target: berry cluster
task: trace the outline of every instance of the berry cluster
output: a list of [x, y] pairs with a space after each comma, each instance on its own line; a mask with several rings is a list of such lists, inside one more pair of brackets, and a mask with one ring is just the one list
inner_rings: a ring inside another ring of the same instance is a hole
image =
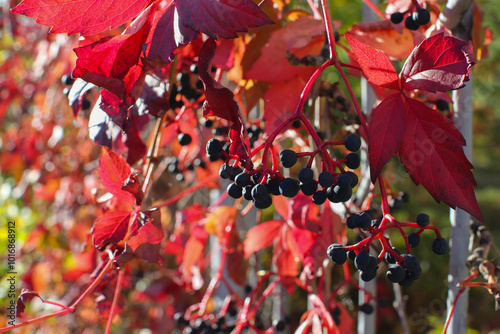
[[[202, 318], [198, 318], [190, 321], [185, 319], [183, 313], [176, 313], [174, 316], [174, 320], [175, 320], [179, 328], [184, 330], [183, 333], [200, 334], [222, 334], [231, 333], [235, 329], [235, 325], [227, 325], [225, 317], [219, 317], [213, 316], [204, 320]], [[234, 309], [234, 313], [233, 317], [236, 316], [236, 310]], [[228, 312], [232, 311], [230, 308]]]
[[[236, 164], [232, 166], [225, 162], [221, 167], [219, 173], [221, 178], [233, 181], [227, 188], [228, 195], [234, 198], [239, 198], [243, 197], [247, 200], [252, 200], [255, 206], [260, 209], [268, 208], [272, 203], [271, 195], [282, 195], [290, 198], [294, 197], [301, 191], [307, 196], [312, 196], [312, 202], [321, 206], [328, 198], [332, 203], [347, 202], [352, 196], [352, 190], [358, 183], [358, 178], [356, 174], [350, 171], [338, 173], [333, 173], [327, 170], [321, 171], [316, 181], [313, 169], [309, 167], [302, 168], [298, 175], [298, 180], [290, 177], [285, 177], [278, 171], [264, 173], [260, 170], [244, 170]], [[206, 151], [211, 161], [218, 160], [221, 156], [228, 157], [224, 149], [222, 142], [216, 139], [212, 139], [207, 142]], [[297, 163], [299, 156], [294, 150], [286, 149], [280, 152], [279, 157], [281, 164], [284, 168], [292, 168]], [[361, 140], [357, 135], [352, 134], [346, 137], [344, 144], [347, 150], [354, 152], [360, 150]], [[350, 169], [358, 168], [360, 164], [359, 154], [349, 153], [342, 162]], [[260, 134], [260, 130], [252, 130], [255, 137]]]
[[[406, 17], [405, 22], [405, 27], [410, 30], [418, 30], [420, 27], [429, 23], [431, 18], [430, 14], [428, 10], [424, 8], [419, 8], [414, 12]], [[404, 14], [400, 12], [395, 12], [391, 15], [390, 19], [392, 23], [397, 24], [401, 23], [404, 18]]]
[[[355, 245], [349, 246], [345, 246], [334, 243], [328, 247], [327, 254], [332, 261], [338, 264], [344, 264], [348, 258], [354, 262], [355, 267], [359, 270], [360, 278], [364, 281], [370, 281], [376, 277], [378, 266], [383, 257], [389, 266], [386, 273], [387, 277], [391, 282], [400, 284], [402, 286], [408, 286], [421, 276], [422, 272], [418, 258], [414, 255], [410, 253], [410, 249], [418, 246], [420, 242], [420, 234], [426, 229], [433, 229], [436, 233], [437, 237], [434, 241], [432, 247], [433, 252], [438, 255], [444, 255], [449, 249], [446, 239], [442, 238], [436, 227], [429, 227], [430, 220], [428, 215], [424, 214], [419, 214], [416, 219], [416, 223], [401, 223], [392, 218], [391, 222], [394, 224], [388, 225], [389, 219], [384, 217], [381, 221], [372, 219], [366, 211], [358, 214], [348, 217], [346, 221], [346, 226], [352, 229], [359, 228], [372, 235], [362, 240]], [[415, 227], [420, 229], [410, 234], [405, 240], [406, 246], [407, 254], [403, 254], [397, 249], [390, 246], [388, 238], [382, 234], [390, 228], [398, 228], [402, 233], [402, 227]], [[376, 257], [371, 255], [367, 252], [371, 243], [376, 239], [380, 240], [383, 247], [381, 253]]]

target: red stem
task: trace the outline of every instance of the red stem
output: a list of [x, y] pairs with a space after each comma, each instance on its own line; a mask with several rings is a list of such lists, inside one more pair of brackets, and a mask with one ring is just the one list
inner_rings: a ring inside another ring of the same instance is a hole
[[122, 286], [122, 282], [124, 274], [123, 271], [119, 271], [119, 274], [118, 274], [116, 286], [111, 308], [110, 311], [106, 328], [105, 333], [106, 334], [110, 333], [113, 318], [115, 314], [117, 304], [120, 294]]
[[218, 174], [214, 174], [198, 182], [197, 184], [186, 189], [177, 195], [169, 199], [159, 203], [154, 207], [163, 207], [171, 205], [175, 203], [187, 195], [205, 186], [212, 181], [218, 178]]
[[[71, 306], [65, 308], [64, 310], [53, 313], [24, 321], [13, 326], [11, 326], [0, 328], [0, 333], [10, 331], [31, 324], [47, 319], [54, 317], [60, 316], [75, 312], [76, 308], [85, 297], [93, 291], [110, 269], [113, 262], [111, 258], [110, 260], [102, 270], [98, 276]], [[55, 305], [53, 301], [49, 303]]]

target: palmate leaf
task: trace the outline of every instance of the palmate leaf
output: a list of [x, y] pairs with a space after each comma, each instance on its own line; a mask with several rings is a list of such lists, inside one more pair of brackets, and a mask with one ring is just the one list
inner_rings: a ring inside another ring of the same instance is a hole
[[453, 208], [461, 208], [480, 220], [482, 217], [474, 193], [475, 180], [471, 170], [473, 167], [464, 154], [463, 147], [466, 143], [462, 135], [446, 117], [422, 103], [405, 95], [404, 91], [417, 89], [431, 92], [451, 90], [461, 88], [469, 79], [472, 55], [472, 47], [470, 43], [456, 38], [438, 34], [425, 40], [415, 48], [405, 63], [399, 78], [395, 77], [396, 74], [387, 56], [349, 35], [346, 37], [364, 73], [371, 82], [379, 86], [392, 89], [396, 93], [386, 96], [372, 112], [369, 128], [369, 151], [372, 182], [375, 182], [387, 161], [397, 153], [413, 181], [424, 186], [437, 202], [444, 202]]
[[120, 25], [127, 22], [140, 14], [149, 2], [149, 0], [87, 0], [74, 1], [68, 0], [63, 1], [59, 0], [24, 0], [11, 11], [16, 14], [22, 14], [36, 19], [36, 23], [51, 27], [51, 33], [68, 33], [68, 35], [79, 33], [82, 35], [92, 35]]
[[406, 106], [406, 130], [399, 151], [399, 155], [411, 178], [417, 185], [421, 183], [429, 192], [437, 202], [444, 202], [453, 208], [461, 208], [480, 220], [483, 219], [475, 197], [473, 186], [477, 186], [471, 170], [472, 166], [463, 152], [464, 139], [458, 130], [454, 127], [453, 123], [441, 114], [422, 103], [413, 99], [407, 99]]
[[173, 59], [175, 49], [189, 43], [196, 38], [197, 33], [201, 32], [215, 39], [219, 37], [228, 39], [237, 37], [237, 32], [247, 32], [251, 28], [273, 23], [273, 21], [264, 14], [255, 3], [250, 0], [174, 0], [157, 20], [157, 23], [150, 36], [146, 50], [146, 55], [149, 60], [154, 61], [159, 57], [166, 64]]

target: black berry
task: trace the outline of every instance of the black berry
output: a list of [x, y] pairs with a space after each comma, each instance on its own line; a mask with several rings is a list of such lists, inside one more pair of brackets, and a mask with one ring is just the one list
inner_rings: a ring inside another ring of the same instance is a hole
[[251, 179], [249, 174], [244, 172], [243, 172], [235, 176], [235, 184], [241, 187], [244, 187], [250, 184]]
[[332, 244], [328, 247], [327, 251], [328, 257], [334, 262], [340, 265], [345, 263], [347, 259], [347, 255], [346, 251], [342, 245], [338, 244]]
[[424, 227], [428, 226], [430, 222], [430, 219], [428, 215], [423, 213], [422, 213], [418, 215], [416, 219], [416, 222], [419, 226]]
[[387, 277], [390, 281], [394, 283], [398, 283], [402, 282], [405, 278], [406, 277], [406, 273], [403, 267], [399, 265], [395, 265], [395, 266], [388, 269], [386, 273]]
[[364, 252], [359, 252], [354, 260], [354, 263], [357, 269], [361, 270], [369, 263], [370, 259], [370, 257], [368, 253]]
[[420, 242], [420, 236], [413, 232], [408, 237], [408, 242], [411, 248], [414, 248], [418, 246]]
[[300, 186], [298, 181], [294, 179], [290, 178], [285, 178], [280, 184], [279, 189], [280, 187], [280, 192], [283, 196], [288, 197], [295, 197], [299, 191], [300, 190]]
[[412, 14], [412, 17], [416, 24], [417, 23], [419, 25], [425, 25], [429, 23], [431, 18], [430, 14], [428, 10], [424, 8], [420, 8]]
[[368, 303], [362, 304], [359, 308], [360, 311], [367, 314], [371, 314], [372, 313], [374, 309], [372, 305]]
[[354, 153], [351, 153], [346, 156], [347, 162], [345, 163], [347, 167], [351, 169], [355, 169], [359, 167], [360, 163], [360, 159], [358, 154]]
[[390, 19], [392, 23], [397, 24], [401, 23], [403, 21], [404, 17], [404, 15], [400, 12], [395, 12], [391, 15]]
[[372, 218], [371, 217], [367, 212], [361, 212], [363, 213], [359, 213], [353, 216], [353, 222], [355, 226], [362, 229], [366, 229], [370, 227], [371, 225]]
[[352, 152], [355, 152], [359, 150], [361, 146], [361, 140], [359, 136], [355, 134], [351, 134], [347, 136], [345, 140], [345, 148]]
[[332, 186], [334, 182], [334, 179], [332, 174], [328, 171], [324, 171], [319, 175], [318, 179], [319, 183], [323, 188], [327, 188]]
[[249, 201], [253, 199], [251, 192], [252, 192], [252, 186], [247, 186], [243, 188], [243, 192], [242, 193], [244, 198]]
[[292, 122], [292, 127], [296, 128], [296, 129], [300, 128], [302, 123], [301, 122], [299, 119], [297, 119]]
[[215, 139], [210, 139], [207, 143], [206, 147], [206, 151], [208, 155], [213, 156], [218, 156], [222, 151], [222, 144], [219, 140]]
[[229, 196], [236, 199], [241, 197], [242, 195], [242, 188], [234, 183], [230, 183], [227, 188], [227, 192]]
[[419, 24], [418, 24], [414, 21], [412, 16], [408, 16], [405, 20], [405, 27], [410, 30], [418, 30], [420, 26]]
[[294, 166], [297, 161], [297, 155], [294, 151], [287, 149], [280, 152], [280, 160], [282, 165], [286, 168], [290, 168]]
[[198, 65], [196, 64], [194, 64], [190, 66], [190, 72], [194, 74], [198, 74]]
[[337, 179], [337, 185], [342, 188], [352, 188], [351, 184], [352, 180], [351, 181], [351, 176], [347, 174], [341, 174]]
[[311, 183], [305, 183], [307, 184], [302, 183], [300, 186], [301, 189], [305, 196], [310, 196], [314, 195], [318, 187], [317, 183], [313, 182]]
[[314, 181], [314, 173], [312, 169], [310, 168], [302, 168], [298, 175], [298, 180], [304, 184], [310, 183]]
[[449, 103], [446, 101], [442, 99], [438, 99], [435, 103], [438, 110], [443, 111], [449, 111]]
[[81, 106], [82, 110], [88, 110], [91, 106], [91, 104], [89, 100], [85, 98], [83, 98], [81, 102]]
[[318, 191], [316, 192], [315, 192], [312, 198], [313, 203], [319, 205], [323, 204], [326, 200], [327, 199], [327, 195], [326, 195], [325, 191]]
[[63, 85], [67, 85], [68, 86], [72, 85], [74, 83], [74, 79], [70, 76], [72, 75], [63, 75], [61, 79]]
[[280, 321], [275, 321], [273, 324], [274, 328], [275, 326], [276, 331], [283, 331], [285, 329], [286, 325], [285, 321], [283, 320], [278, 320]]
[[220, 177], [224, 179], [229, 179], [233, 170], [232, 166], [226, 164], [226, 163], [222, 165], [221, 166], [219, 172]]
[[272, 204], [272, 200], [271, 196], [268, 195], [263, 201], [254, 201], [254, 206], [259, 209], [264, 209], [269, 208]]
[[256, 201], [262, 201], [266, 200], [269, 196], [269, 193], [265, 185], [261, 184], [258, 184], [254, 186], [251, 193], [252, 194], [252, 198]]
[[183, 133], [182, 132], [178, 134], [178, 140], [180, 145], [184, 146], [190, 144], [192, 142], [192, 138], [189, 134]]
[[270, 177], [268, 177], [265, 184], [268, 190], [268, 192], [274, 195], [281, 195], [279, 188], [279, 186], [281, 182], [277, 177], [273, 179]]
[[349, 171], [344, 174], [344, 175], [348, 175], [350, 177], [351, 181], [351, 188], [355, 188], [358, 183], [359, 179], [357, 175], [354, 172], [350, 171]]
[[436, 239], [433, 241], [432, 248], [433, 252], [438, 255], [443, 255], [447, 253], [449, 249], [449, 247], [448, 242], [443, 238], [439, 238], [441, 239]]

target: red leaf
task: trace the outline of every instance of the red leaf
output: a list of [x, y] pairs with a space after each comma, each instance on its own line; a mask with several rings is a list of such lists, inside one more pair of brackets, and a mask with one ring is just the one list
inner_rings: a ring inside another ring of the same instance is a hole
[[43, 301], [43, 300], [38, 293], [27, 289], [23, 288], [17, 300], [16, 305], [16, 315], [17, 317], [21, 317], [24, 312], [25, 308], [25, 303], [30, 302], [34, 297], [38, 297], [39, 298]]
[[103, 146], [98, 171], [100, 181], [107, 191], [119, 198], [128, 202], [134, 203], [134, 198], [132, 194], [122, 189], [123, 184], [128, 178], [131, 173], [131, 168], [123, 158], [114, 152]]
[[396, 31], [390, 20], [384, 20], [386, 21], [367, 22], [355, 24], [352, 27], [349, 32], [351, 36], [356, 38], [357, 40], [385, 53], [388, 57], [400, 60], [403, 58], [407, 58], [413, 50], [415, 46], [414, 38], [411, 31], [407, 29], [401, 29], [401, 32]]
[[193, 41], [196, 37], [198, 32], [202, 32], [215, 39], [219, 37], [226, 38], [237, 38], [236, 32], [246, 32], [249, 28], [274, 23], [251, 0], [178, 0], [173, 2], [155, 18], [154, 30], [148, 38], [148, 45], [145, 52], [148, 59], [154, 61], [159, 57], [164, 63], [168, 63], [174, 58], [176, 49]]
[[209, 38], [203, 45], [199, 57], [199, 75], [205, 86], [205, 93], [206, 99], [203, 105], [203, 113], [204, 117], [216, 116], [227, 120], [234, 123], [231, 125], [230, 137], [232, 141], [229, 153], [238, 155], [243, 166], [248, 169], [252, 169], [252, 164], [248, 152], [248, 137], [246, 134], [246, 127], [242, 121], [238, 106], [234, 98], [234, 94], [228, 89], [213, 79], [209, 71], [209, 66], [210, 62], [214, 56], [217, 44], [213, 39]]
[[184, 276], [188, 279], [192, 276], [192, 268], [203, 256], [203, 252], [205, 245], [206, 240], [202, 241], [192, 235], [188, 240], [186, 244], [183, 256], [183, 272]]
[[300, 48], [307, 50], [306, 54], [296, 56], [302, 57], [308, 54], [315, 54], [321, 50], [315, 42], [315, 37], [324, 36], [324, 25], [323, 21], [307, 16], [299, 18], [295, 21], [289, 23], [282, 29], [272, 32], [268, 42], [261, 50], [261, 55], [245, 75], [247, 79], [263, 80], [274, 83], [278, 83], [291, 80], [304, 71], [304, 67], [296, 66], [292, 66], [286, 57], [288, 51]]
[[74, 50], [78, 58], [73, 73], [73, 77], [80, 78], [88, 82], [92, 82], [98, 86], [105, 88], [117, 96], [123, 98], [131, 93], [134, 85], [143, 74], [143, 68], [140, 59], [143, 44], [146, 40], [150, 27], [146, 19], [152, 9], [151, 5], [136, 21], [139, 21], [130, 30], [126, 30], [124, 34], [116, 36], [103, 38], [101, 40]]
[[406, 99], [406, 129], [399, 152], [401, 160], [415, 184], [421, 184], [425, 187], [438, 203], [442, 201], [454, 208], [460, 208], [482, 221], [482, 216], [476, 200], [473, 187], [477, 184], [471, 171], [473, 167], [467, 159], [463, 151], [463, 147], [466, 143], [460, 132], [454, 127], [453, 123], [440, 113], [413, 99]]
[[276, 265], [278, 274], [281, 276], [290, 276], [294, 277], [298, 275], [298, 265], [299, 261], [301, 261], [303, 257], [299, 250], [299, 249], [292, 232], [287, 225], [283, 225], [283, 227], [279, 230], [280, 234], [276, 244], [273, 250], [273, 261]]
[[161, 226], [155, 226], [154, 222], [149, 222], [141, 227], [138, 232], [139, 233], [128, 240], [127, 244], [132, 250], [139, 258], [147, 260], [151, 262], [161, 262], [159, 254], [159, 250], [160, 244], [164, 236], [163, 228], [162, 230]]
[[273, 244], [274, 240], [278, 235], [282, 227], [286, 223], [282, 220], [272, 220], [260, 224], [254, 227], [248, 231], [246, 238], [244, 242], [244, 251], [247, 258], [252, 254], [264, 248], [269, 247]]
[[98, 245], [110, 243], [117, 243], [123, 240], [126, 235], [131, 218], [131, 217], [135, 220], [136, 216], [135, 212], [128, 211], [130, 212], [119, 212], [107, 214], [100, 218], [95, 221], [94, 228], [94, 235], [93, 242], [94, 240], [94, 245]]
[[196, 32], [202, 32], [214, 39], [220, 37], [228, 39], [237, 37], [236, 32], [247, 32], [249, 28], [261, 26], [267, 24], [271, 24], [274, 22], [258, 8], [259, 7], [250, 0], [179, 0], [174, 2], [179, 16], [179, 22], [181, 25], [188, 26]]
[[145, 49], [145, 54], [149, 60], [154, 61], [158, 58], [165, 63], [171, 62], [175, 56], [175, 52], [180, 46], [185, 45], [196, 39], [197, 33], [186, 25], [179, 23], [179, 15], [175, 5], [171, 3], [167, 8], [162, 11], [155, 13], [155, 17], [152, 25], [154, 28], [150, 33], [147, 40], [147, 45]]
[[372, 110], [369, 127], [369, 150], [370, 170], [372, 182], [375, 182], [383, 168], [390, 158], [398, 152], [405, 130], [405, 108], [402, 95], [398, 93], [387, 96], [377, 107]]
[[37, 23], [51, 27], [51, 33], [68, 33], [68, 35], [79, 33], [82, 35], [92, 35], [117, 26], [122, 24], [132, 19], [140, 13], [149, 2], [149, 0], [102, 0], [98, 1], [92, 0], [68, 1], [53, 0], [25, 0], [11, 11], [16, 14], [22, 14], [36, 19]]
[[277, 83], [273, 83], [271, 87], [267, 91], [264, 96], [265, 103], [264, 108], [265, 132], [269, 135], [285, 120], [295, 112], [300, 98], [301, 93], [307, 81], [314, 71], [314, 68], [308, 68], [291, 80]]
[[364, 73], [368, 78], [368, 80], [376, 85], [397, 90], [399, 89], [399, 79], [392, 63], [384, 53], [371, 47], [366, 44], [361, 42], [351, 35], [346, 33], [346, 38]]
[[446, 36], [442, 33], [428, 38], [415, 48], [410, 56], [405, 63], [401, 72], [401, 82], [404, 89], [410, 90], [417, 89], [430, 92], [451, 90], [463, 87], [465, 82], [469, 80], [470, 73], [470, 69], [473, 64], [472, 44], [468, 42], [450, 36]]

